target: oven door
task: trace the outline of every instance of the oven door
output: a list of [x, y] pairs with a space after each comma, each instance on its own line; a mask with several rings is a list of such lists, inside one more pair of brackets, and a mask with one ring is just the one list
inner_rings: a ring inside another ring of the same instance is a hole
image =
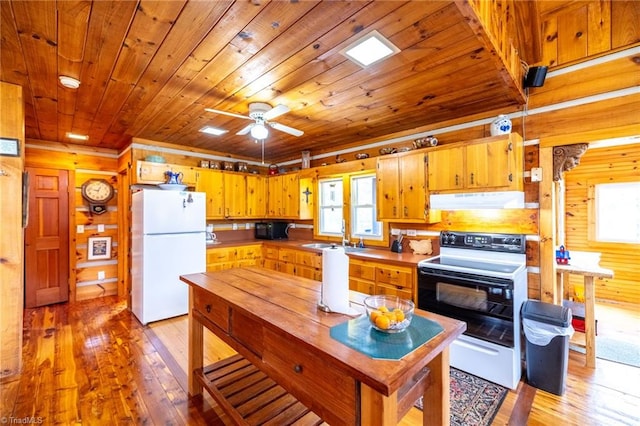
[[418, 308], [467, 322], [466, 334], [473, 337], [508, 347], [514, 347], [514, 314], [513, 295], [514, 283], [512, 279], [493, 277], [429, 267], [422, 266], [418, 268]]

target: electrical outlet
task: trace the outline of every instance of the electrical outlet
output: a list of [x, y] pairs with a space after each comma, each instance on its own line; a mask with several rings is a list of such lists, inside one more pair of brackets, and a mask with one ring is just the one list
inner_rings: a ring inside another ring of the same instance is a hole
[[292, 229], [296, 228], [296, 224], [295, 223], [291, 223], [290, 222], [289, 227]]
[[84, 233], [84, 225], [77, 225], [76, 233], [80, 234]]
[[538, 168], [532, 168], [531, 171], [531, 181], [534, 182], [541, 182], [542, 180], [542, 168], [536, 167]]
[[391, 230], [391, 235], [399, 235], [401, 232], [401, 230], [393, 228]]
[[250, 223], [246, 223], [245, 225], [245, 229], [248, 230], [250, 229]]
[[98, 279], [100, 280], [104, 280], [105, 278], [105, 271], [98, 271]]
[[415, 236], [417, 235], [417, 231], [415, 230], [409, 229], [406, 231], [406, 235], [409, 236]]
[[97, 231], [100, 232], [104, 232], [105, 230], [105, 225], [103, 224], [98, 224], [97, 227]]
[[237, 223], [233, 223], [232, 226], [232, 230], [238, 230], [238, 225]]

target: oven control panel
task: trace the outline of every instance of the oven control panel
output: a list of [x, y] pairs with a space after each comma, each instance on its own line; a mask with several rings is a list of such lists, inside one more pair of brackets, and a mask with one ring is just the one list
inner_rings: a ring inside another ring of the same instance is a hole
[[446, 247], [478, 250], [507, 252], [518, 253], [525, 253], [525, 247], [526, 243], [524, 235], [518, 234], [474, 233], [469, 232], [447, 231], [440, 232], [440, 243], [441, 247]]

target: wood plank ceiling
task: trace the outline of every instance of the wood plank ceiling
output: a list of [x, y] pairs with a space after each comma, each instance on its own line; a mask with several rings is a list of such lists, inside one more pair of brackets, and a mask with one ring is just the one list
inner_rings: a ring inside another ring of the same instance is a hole
[[[387, 135], [479, 113], [519, 107], [524, 102], [521, 85], [508, 75], [493, 49], [487, 47], [462, 13], [467, 2], [429, 1], [218, 1], [65, 1], [1, 0], [1, 80], [24, 86], [27, 138], [68, 143], [67, 132], [90, 135], [85, 145], [118, 149], [127, 146], [134, 137], [223, 152], [242, 158], [260, 159], [261, 147], [248, 135], [234, 135], [250, 122], [238, 118], [204, 111], [207, 107], [247, 116], [251, 101], [285, 105], [291, 110], [273, 121], [305, 131], [299, 138], [271, 128], [265, 147], [269, 161], [298, 158], [302, 149], [318, 153], [380, 140]], [[374, 28], [400, 48], [401, 53], [365, 69], [345, 58], [339, 51]], [[58, 82], [58, 75], [72, 76], [82, 81], [78, 90], [67, 89]], [[209, 136], [198, 131], [207, 124], [229, 131], [221, 136]]]

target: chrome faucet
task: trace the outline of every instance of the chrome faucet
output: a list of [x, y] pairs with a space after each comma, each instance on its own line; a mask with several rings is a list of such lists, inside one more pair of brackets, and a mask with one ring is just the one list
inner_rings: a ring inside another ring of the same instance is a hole
[[345, 247], [349, 245], [349, 241], [348, 234], [346, 234], [346, 230], [345, 221], [344, 219], [342, 222], [342, 246]]

